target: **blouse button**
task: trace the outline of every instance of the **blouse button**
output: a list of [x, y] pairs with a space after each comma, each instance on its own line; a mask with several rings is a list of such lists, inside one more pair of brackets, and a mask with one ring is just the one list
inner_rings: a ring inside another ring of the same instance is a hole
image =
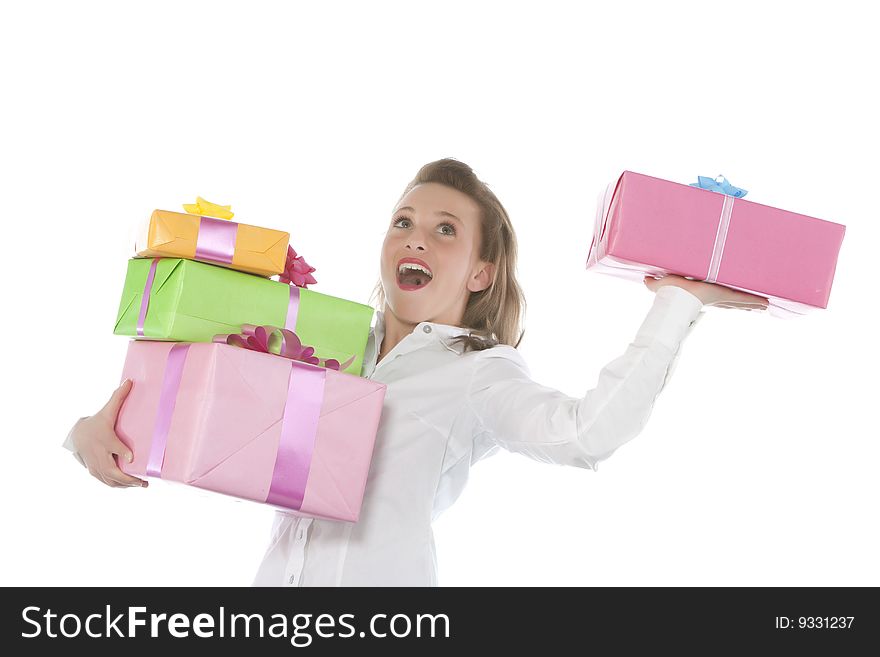
[[432, 329], [430, 325], [426, 325], [422, 328], [425, 333], [429, 333], [433, 330]]

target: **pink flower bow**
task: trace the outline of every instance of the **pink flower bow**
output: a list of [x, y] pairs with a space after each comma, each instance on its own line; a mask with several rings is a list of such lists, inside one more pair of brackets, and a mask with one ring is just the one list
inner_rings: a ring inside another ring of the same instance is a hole
[[307, 284], [317, 284], [316, 279], [310, 274], [316, 270], [305, 262], [302, 256], [298, 256], [294, 249], [289, 244], [286, 263], [284, 271], [280, 275], [279, 282], [290, 284], [303, 288], [307, 288]]
[[314, 347], [303, 345], [297, 335], [291, 330], [268, 325], [258, 326], [244, 323], [241, 334], [222, 334], [214, 336], [213, 342], [223, 343], [256, 351], [277, 355], [286, 358], [324, 367], [338, 371], [345, 370], [354, 360], [356, 356], [352, 356], [341, 365], [337, 359], [321, 359], [314, 355]]

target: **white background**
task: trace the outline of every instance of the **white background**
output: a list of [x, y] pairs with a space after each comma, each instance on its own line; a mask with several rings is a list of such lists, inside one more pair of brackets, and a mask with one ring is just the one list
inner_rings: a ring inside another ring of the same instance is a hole
[[434, 524], [442, 585], [880, 585], [878, 503], [876, 252], [880, 243], [876, 199], [878, 138], [877, 37], [860, 3], [646, 3], [381, 2], [153, 2], [6, 3], [0, 16], [3, 357], [2, 584], [249, 585], [269, 540], [271, 509], [155, 479], [149, 489], [109, 489], [89, 475], [60, 444], [76, 418], [97, 411], [118, 383], [128, 340], [111, 335], [134, 230], [155, 208], [174, 209], [198, 196], [233, 206], [237, 219], [291, 231], [294, 247], [317, 269], [318, 291], [366, 302], [378, 275], [380, 246], [391, 211], [405, 185], [422, 164], [449, 155], [470, 164], [506, 205], [519, 236], [519, 276], [529, 302], [522, 351], [536, 380], [579, 398], [595, 385], [600, 368], [625, 350], [653, 301], [646, 287], [584, 270], [597, 196], [624, 168], [685, 183], [720, 173], [749, 192], [748, 199], [847, 225], [828, 310], [793, 320], [713, 307], [683, 345], [680, 360], [643, 433], [593, 471], [542, 464], [504, 452], [475, 466], [464, 496]]

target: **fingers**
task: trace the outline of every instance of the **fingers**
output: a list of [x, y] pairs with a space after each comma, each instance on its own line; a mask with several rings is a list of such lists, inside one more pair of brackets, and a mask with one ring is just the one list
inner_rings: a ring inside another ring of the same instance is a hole
[[661, 284], [661, 280], [663, 277], [656, 278], [650, 275], [646, 275], [643, 280], [644, 285], [651, 291], [656, 293], [657, 290], [663, 285], [669, 284], [665, 282]]
[[[714, 283], [705, 283], [705, 285], [724, 289], [715, 295], [722, 298], [709, 302], [704, 302], [704, 305], [725, 308], [733, 308], [749, 310], [767, 310], [770, 302], [767, 298]], [[702, 281], [697, 281], [691, 277], [666, 274], [656, 277], [647, 273], [643, 278], [644, 285], [655, 292], [664, 285], [674, 285], [677, 280], [688, 282], [693, 282], [699, 285], [704, 285]], [[679, 285], [685, 289], [700, 297], [700, 293], [691, 285]], [[662, 280], [668, 278], [670, 282]]]
[[[108, 452], [104, 451], [101, 456], [94, 459], [89, 459], [88, 470], [91, 475], [102, 483], [113, 488], [144, 487], [148, 487], [148, 482], [125, 473], [117, 467], [113, 454]], [[97, 463], [93, 463], [96, 459]]]
[[95, 470], [92, 474], [97, 479], [103, 483], [113, 488], [148, 487], [148, 482], [128, 475], [119, 470], [115, 473], [108, 471], [101, 471]]
[[708, 305], [716, 307], [732, 309], [741, 309], [750, 311], [753, 310], [766, 310], [768, 305], [757, 302], [740, 302], [731, 300], [727, 300], [706, 304]]
[[114, 432], [112, 435], [107, 437], [105, 447], [111, 455], [117, 455], [122, 459], [129, 463], [133, 462], [133, 453], [118, 437]]
[[766, 308], [769, 304], [769, 300], [761, 296], [752, 294], [746, 292], [734, 290], [729, 290], [730, 294], [723, 300], [730, 302], [745, 304], [754, 307]]
[[112, 394], [108, 401], [99, 413], [103, 414], [115, 421], [118, 414], [119, 409], [130, 391], [133, 383], [130, 379], [126, 379]]
[[106, 485], [113, 488], [122, 488], [128, 486], [123, 486], [117, 482], [110, 479], [106, 476], [100, 473], [99, 480], [101, 481]]
[[88, 470], [91, 476], [92, 476], [100, 482], [108, 486], [114, 487], [118, 487], [118, 485], [108, 481], [105, 477], [102, 471], [92, 466], [88, 466]]
[[108, 458], [106, 468], [102, 473], [105, 480], [114, 484], [118, 487], [147, 487], [149, 483], [144, 480], [129, 475], [118, 468], [112, 454], [107, 454]]

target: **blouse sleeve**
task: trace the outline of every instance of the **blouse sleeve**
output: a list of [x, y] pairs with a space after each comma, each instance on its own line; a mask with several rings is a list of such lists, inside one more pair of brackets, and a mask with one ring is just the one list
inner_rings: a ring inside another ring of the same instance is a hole
[[64, 448], [70, 451], [79, 463], [85, 467], [85, 463], [73, 444], [72, 437], [73, 429], [71, 429], [62, 445]]
[[671, 376], [683, 340], [704, 314], [702, 303], [695, 295], [677, 286], [664, 286], [655, 293], [653, 305], [625, 352], [602, 368], [597, 385], [582, 398], [571, 397], [553, 388], [544, 386], [532, 380], [527, 365], [517, 350], [509, 345], [501, 345], [478, 352], [468, 396], [470, 406], [475, 418], [474, 440], [483, 443], [478, 452], [487, 453], [498, 447], [523, 454], [538, 461], [598, 470], [598, 463], [641, 432], [651, 413], [656, 398]]

